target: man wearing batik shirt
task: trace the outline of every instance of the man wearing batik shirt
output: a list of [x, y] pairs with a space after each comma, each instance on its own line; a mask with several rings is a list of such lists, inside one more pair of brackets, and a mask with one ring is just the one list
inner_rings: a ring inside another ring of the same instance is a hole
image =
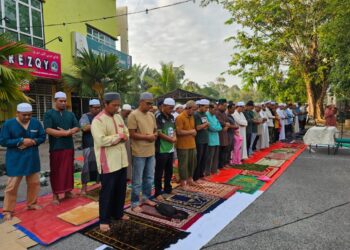
[[120, 97], [119, 93], [113, 92], [104, 94], [104, 109], [94, 119], [92, 123], [91, 130], [94, 141], [94, 148], [97, 161], [97, 165], [101, 180], [101, 187], [99, 203], [100, 230], [105, 232], [110, 230], [110, 224], [112, 219], [119, 220], [126, 220], [130, 218], [123, 213], [126, 193], [126, 189], [128, 158], [125, 143], [129, 137], [129, 133], [127, 128], [124, 123], [123, 118], [115, 112], [120, 108]]
[[27, 103], [22, 103], [17, 106], [17, 117], [6, 121], [1, 129], [0, 140], [0, 145], [7, 148], [6, 155], [6, 171], [8, 178], [6, 187], [4, 191], [5, 196], [4, 198], [3, 213], [5, 221], [11, 220], [16, 204], [17, 192], [22, 179], [24, 176], [26, 178], [27, 186], [27, 209], [32, 210], [37, 210], [41, 208], [37, 203], [37, 198], [40, 187], [40, 159], [38, 147], [45, 141], [46, 135], [40, 122], [36, 119], [32, 117], [32, 106]]
[[72, 198], [73, 196], [72, 192], [74, 185], [74, 148], [73, 135], [80, 131], [79, 124], [74, 114], [66, 110], [66, 94], [62, 92], [57, 92], [54, 97], [55, 99], [54, 108], [46, 112], [44, 116], [44, 127], [46, 132], [49, 136], [50, 166], [50, 181], [53, 193], [53, 204], [59, 204], [59, 194], [65, 193], [65, 198]]
[[82, 138], [82, 144], [84, 160], [84, 163], [82, 171], [81, 176], [82, 185], [81, 194], [86, 194], [87, 188], [87, 183], [92, 181], [99, 182], [99, 177], [97, 169], [96, 160], [94, 149], [93, 138], [91, 132], [91, 125], [92, 121], [96, 115], [100, 112], [101, 107], [100, 105], [100, 101], [96, 99], [89, 100], [89, 107], [90, 111], [82, 116], [79, 122], [83, 133]]
[[155, 178], [154, 182], [155, 184], [155, 195], [156, 199], [161, 201], [164, 200], [162, 193], [162, 178], [164, 175], [164, 193], [169, 194], [172, 192], [171, 180], [173, 173], [173, 155], [175, 147], [176, 138], [175, 127], [175, 120], [171, 113], [173, 110], [175, 105], [175, 101], [171, 98], [166, 98], [163, 102], [162, 109], [156, 119], [158, 131], [158, 137], [156, 143], [156, 155]]
[[197, 160], [197, 165], [193, 175], [193, 180], [196, 181], [199, 179], [204, 177], [204, 172], [207, 158], [208, 150], [209, 135], [208, 132], [209, 124], [206, 112], [208, 111], [209, 105], [209, 100], [203, 99], [198, 101], [198, 111], [194, 114], [195, 122], [197, 133], [196, 138]]

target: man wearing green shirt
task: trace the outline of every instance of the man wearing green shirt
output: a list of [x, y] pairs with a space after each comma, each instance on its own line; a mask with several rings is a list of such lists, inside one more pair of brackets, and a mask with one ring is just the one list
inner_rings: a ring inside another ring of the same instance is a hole
[[172, 192], [171, 180], [173, 173], [173, 155], [175, 147], [174, 145], [176, 141], [175, 124], [175, 120], [172, 114], [175, 104], [174, 99], [170, 98], [166, 98], [164, 101], [160, 112], [156, 118], [158, 133], [158, 137], [156, 143], [156, 157], [155, 176], [154, 180], [155, 186], [155, 196], [157, 200], [163, 200], [162, 193], [162, 178], [164, 174], [164, 192], [168, 194]]
[[79, 124], [75, 116], [72, 112], [66, 111], [66, 94], [63, 92], [57, 92], [55, 95], [54, 109], [47, 111], [44, 116], [44, 127], [46, 132], [49, 136], [50, 166], [50, 181], [53, 193], [53, 204], [59, 204], [59, 194], [64, 193], [66, 198], [70, 198], [73, 196], [71, 192], [73, 188], [74, 181], [73, 177], [74, 171], [74, 144], [72, 135], [80, 131]]
[[194, 170], [193, 180], [196, 181], [199, 179], [204, 177], [204, 172], [207, 159], [208, 149], [209, 134], [208, 133], [209, 124], [206, 112], [208, 111], [209, 105], [209, 100], [203, 99], [197, 102], [199, 107], [198, 110], [194, 115], [197, 133], [196, 137], [197, 159], [197, 165], [195, 171]]

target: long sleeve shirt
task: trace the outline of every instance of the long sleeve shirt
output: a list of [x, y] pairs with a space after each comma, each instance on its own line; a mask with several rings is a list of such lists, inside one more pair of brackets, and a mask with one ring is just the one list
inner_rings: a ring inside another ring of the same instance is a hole
[[[6, 170], [8, 176], [26, 176], [40, 171], [40, 160], [38, 146], [43, 143], [46, 139], [46, 135], [42, 125], [39, 121], [34, 118], [31, 118], [30, 122], [27, 129], [26, 129], [14, 118], [5, 122], [1, 130], [0, 139], [0, 143], [3, 147], [7, 147], [6, 156]], [[31, 139], [35, 141], [36, 145], [23, 149], [19, 148], [24, 139]]]
[[222, 129], [222, 127], [215, 115], [213, 115], [209, 112], [205, 113], [207, 114], [209, 125], [209, 130], [208, 128], [209, 136], [209, 141], [208, 145], [211, 146], [219, 146], [220, 144], [219, 133]]
[[129, 132], [121, 116], [116, 114], [113, 117], [103, 111], [95, 117], [92, 123], [91, 130], [93, 136], [94, 142], [94, 148], [98, 170], [99, 172], [104, 174], [114, 172], [128, 166], [128, 160], [127, 151], [124, 143], [120, 137], [120, 133], [123, 133], [129, 139]]

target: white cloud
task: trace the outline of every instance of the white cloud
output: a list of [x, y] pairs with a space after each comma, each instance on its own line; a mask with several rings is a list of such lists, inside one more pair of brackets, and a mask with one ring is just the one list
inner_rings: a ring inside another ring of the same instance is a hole
[[[169, 62], [172, 61], [176, 65], [184, 65], [186, 74], [186, 78], [202, 84], [212, 81], [222, 73], [227, 70], [233, 45], [224, 41], [225, 38], [233, 35], [237, 27], [225, 25], [225, 21], [230, 17], [229, 13], [220, 5], [212, 4], [204, 8], [199, 6], [199, 0], [195, 4], [191, 2], [185, 4], [153, 11], [151, 11], [147, 14], [129, 15], [129, 51], [134, 63], [148, 64], [150, 67], [159, 68], [159, 61]], [[178, 2], [180, 0], [126, 0], [122, 1], [118, 1], [117, 5], [121, 6], [126, 4], [131, 12]], [[237, 77], [225, 75], [228, 84], [241, 84], [241, 79]]]

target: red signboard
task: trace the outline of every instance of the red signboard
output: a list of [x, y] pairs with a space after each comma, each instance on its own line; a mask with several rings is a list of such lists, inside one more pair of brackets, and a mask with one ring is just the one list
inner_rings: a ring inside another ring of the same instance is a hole
[[60, 54], [49, 51], [42, 49], [30, 46], [28, 46], [30, 51], [24, 53], [19, 55], [13, 56], [9, 56], [8, 60], [8, 64], [17, 67], [31, 70], [31, 74], [37, 77], [47, 78], [52, 79], [61, 79], [61, 59]]

